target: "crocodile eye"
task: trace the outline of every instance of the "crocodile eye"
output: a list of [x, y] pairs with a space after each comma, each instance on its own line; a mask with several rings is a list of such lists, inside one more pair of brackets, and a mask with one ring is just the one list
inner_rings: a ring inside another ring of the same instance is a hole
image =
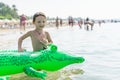
[[57, 46], [52, 44], [51, 46], [50, 44], [50, 50], [56, 52], [57, 50]]

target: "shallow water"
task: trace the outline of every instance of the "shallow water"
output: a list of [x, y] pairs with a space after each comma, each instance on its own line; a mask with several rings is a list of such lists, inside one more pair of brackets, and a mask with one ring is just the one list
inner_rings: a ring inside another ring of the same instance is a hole
[[[63, 80], [63, 78], [66, 78], [66, 80], [120, 80], [119, 76], [120, 76], [119, 71], [120, 73], [120, 53], [119, 55], [120, 49], [120, 27], [120, 23], [105, 23], [107, 24], [103, 24], [100, 26], [97, 24], [94, 25], [94, 29], [89, 31], [84, 30], [83, 28], [81, 29], [80, 30], [78, 26], [75, 26], [72, 28], [68, 26], [57, 29], [55, 28], [46, 28], [47, 32], [48, 30], [54, 42], [59, 48], [59, 49], [67, 52], [70, 54], [72, 54], [78, 56], [83, 56], [86, 60], [84, 63], [80, 64], [74, 64], [66, 67], [60, 71], [61, 73], [60, 77], [56, 80]], [[9, 32], [1, 32], [0, 35], [0, 49], [17, 49], [17, 40], [22, 34], [18, 31], [11, 32], [13, 31]], [[29, 37], [28, 39], [24, 40], [23, 46], [28, 50], [32, 50], [31, 42]], [[76, 73], [78, 74], [73, 73], [69, 74], [73, 69], [75, 70], [80, 69], [78, 70], [82, 70], [82, 74], [80, 73]], [[63, 73], [66, 71], [67, 69], [67, 73], [65, 74], [61, 74]]]

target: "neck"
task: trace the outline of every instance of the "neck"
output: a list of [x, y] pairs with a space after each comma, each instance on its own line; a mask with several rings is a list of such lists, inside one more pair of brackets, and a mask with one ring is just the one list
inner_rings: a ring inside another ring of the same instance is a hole
[[39, 28], [36, 28], [35, 31], [39, 31], [40, 32], [44, 30], [41, 28], [37, 29]]
[[42, 33], [43, 29], [35, 29], [35, 33], [36, 32], [40, 35]]

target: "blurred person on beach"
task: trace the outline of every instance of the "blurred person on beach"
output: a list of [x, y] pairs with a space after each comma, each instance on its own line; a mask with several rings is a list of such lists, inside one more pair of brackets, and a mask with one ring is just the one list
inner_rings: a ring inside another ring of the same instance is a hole
[[68, 22], [69, 26], [73, 27], [74, 23], [74, 19], [71, 17], [69, 17]]
[[23, 31], [21, 30], [25, 31], [26, 19], [26, 17], [23, 13], [20, 17], [20, 31]]
[[62, 18], [61, 20], [60, 18], [60, 26], [62, 26], [63, 22]]
[[56, 23], [55, 21], [56, 24], [57, 30], [59, 26], [59, 19], [57, 15], [56, 19]]
[[89, 18], [87, 17], [84, 23], [85, 26], [86, 24], [86, 28], [84, 29], [89, 30]]
[[90, 30], [90, 27], [92, 31], [93, 29], [93, 28], [95, 21], [93, 20], [91, 20], [87, 17], [84, 23], [85, 26], [86, 24], [86, 30]]
[[33, 51], [37, 51], [46, 49], [49, 44], [54, 42], [52, 40], [50, 36], [50, 34], [46, 31], [43, 30], [44, 26], [45, 27], [47, 20], [45, 14], [41, 12], [38, 12], [34, 14], [33, 19], [33, 24], [35, 25], [35, 29], [30, 31], [29, 31], [23, 35], [18, 39], [18, 50], [19, 52], [23, 52], [25, 49], [22, 48], [22, 44], [23, 40], [29, 37], [31, 37], [32, 47], [33, 47]]
[[78, 20], [78, 25], [80, 28], [81, 30], [83, 22], [82, 20]]

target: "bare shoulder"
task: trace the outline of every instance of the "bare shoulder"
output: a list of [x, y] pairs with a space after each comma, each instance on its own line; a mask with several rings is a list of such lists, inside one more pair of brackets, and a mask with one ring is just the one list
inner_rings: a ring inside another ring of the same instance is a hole
[[30, 36], [32, 32], [33, 31], [29, 31], [24, 34], [25, 35], [27, 36], [28, 34]]
[[49, 37], [49, 32], [48, 31], [44, 31], [47, 37], [48, 35]]
[[32, 31], [29, 31], [25, 34], [30, 34], [34, 33], [33, 29]]
[[47, 31], [43, 31], [46, 33], [44, 34], [49, 34], [49, 32]]
[[22, 37], [23, 38], [25, 38], [32, 35], [33, 33], [33, 31], [29, 31], [25, 33]]

